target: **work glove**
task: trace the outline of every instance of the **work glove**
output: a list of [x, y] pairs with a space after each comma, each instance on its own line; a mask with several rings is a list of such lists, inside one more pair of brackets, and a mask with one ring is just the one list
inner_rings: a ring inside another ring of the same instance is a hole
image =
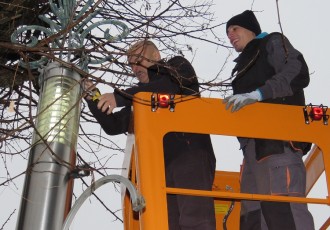
[[257, 90], [249, 93], [239, 94], [234, 95], [224, 98], [223, 103], [226, 104], [226, 110], [228, 110], [232, 105], [231, 112], [235, 112], [247, 105], [252, 104], [258, 101], [260, 101], [263, 99], [259, 90]]

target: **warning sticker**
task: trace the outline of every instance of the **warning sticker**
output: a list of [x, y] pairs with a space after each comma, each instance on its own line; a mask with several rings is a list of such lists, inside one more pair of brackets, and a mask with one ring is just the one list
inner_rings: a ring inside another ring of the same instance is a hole
[[225, 214], [227, 213], [229, 208], [228, 205], [224, 204], [215, 204], [215, 213], [218, 214]]

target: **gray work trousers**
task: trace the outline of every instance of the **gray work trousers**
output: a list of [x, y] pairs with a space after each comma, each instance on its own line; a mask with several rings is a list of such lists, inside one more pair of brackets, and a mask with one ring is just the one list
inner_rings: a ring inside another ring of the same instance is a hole
[[[215, 156], [209, 152], [202, 149], [197, 149], [189, 151], [183, 153], [166, 167], [166, 181], [167, 187], [185, 188], [189, 189], [206, 190], [212, 190], [212, 186], [215, 173]], [[213, 197], [187, 196], [170, 194], [167, 195], [168, 215], [169, 230], [216, 230], [214, 202]]]
[[[254, 139], [249, 139], [242, 148], [244, 156], [241, 178], [241, 193], [251, 193], [260, 194], [305, 197], [306, 183], [306, 173], [304, 164], [302, 158], [302, 153], [292, 150], [289, 146], [284, 148], [284, 153], [271, 155], [258, 161], [256, 160]], [[306, 204], [300, 203], [296, 203], [257, 201], [242, 201], [241, 206], [241, 211], [240, 230], [315, 230], [313, 218], [309, 211]]]

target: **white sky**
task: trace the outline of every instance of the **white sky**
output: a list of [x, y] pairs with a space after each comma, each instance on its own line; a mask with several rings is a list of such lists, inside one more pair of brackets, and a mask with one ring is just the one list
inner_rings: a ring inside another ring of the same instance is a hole
[[[330, 105], [330, 98], [327, 94], [330, 83], [330, 70], [328, 67], [327, 59], [325, 55], [329, 53], [330, 49], [326, 40], [330, 34], [327, 30], [329, 20], [328, 11], [330, 8], [330, 2], [325, 1], [285, 0], [287, 1], [279, 1], [280, 12], [282, 28], [284, 33], [295, 47], [302, 52], [308, 64], [311, 75], [311, 82], [309, 86], [305, 91], [306, 97], [306, 103]], [[255, 13], [261, 26], [263, 32], [269, 32], [280, 31], [276, 9], [276, 1], [264, 0], [255, 0], [252, 6], [252, 1], [242, 0], [238, 0], [222, 1], [216, 0], [214, 8], [218, 22], [225, 22], [231, 17], [248, 9], [252, 9]], [[199, 77], [203, 79], [213, 79], [218, 73], [229, 51], [222, 49], [216, 51], [214, 46], [197, 43], [192, 43], [193, 47], [198, 49], [193, 61], [193, 65]], [[217, 169], [225, 170], [238, 171], [242, 159], [236, 139], [231, 137], [213, 137], [214, 143], [213, 143], [217, 158]], [[318, 229], [330, 215], [330, 208], [326, 206], [314, 205], [310, 205], [309, 207], [314, 216], [316, 229]], [[324, 198], [326, 195], [326, 186], [324, 176], [310, 194], [314, 197], [319, 196]], [[91, 219], [96, 218], [87, 213], [91, 210], [86, 209], [86, 214], [80, 213], [81, 217], [77, 216], [74, 229], [80, 229], [80, 223], [84, 222], [85, 218]], [[233, 64], [229, 61], [224, 73], [219, 76], [219, 80], [227, 78], [231, 71]], [[112, 229], [117, 229], [117, 222], [112, 224], [96, 225], [101, 229], [106, 229], [106, 226], [116, 226]], [[218, 31], [221, 38], [226, 38], [225, 30], [222, 26]], [[101, 217], [97, 217], [98, 221], [107, 222]], [[221, 95], [212, 94], [211, 97], [220, 97]], [[231, 59], [237, 56], [234, 50]], [[226, 156], [225, 153], [230, 153], [230, 157]], [[222, 144], [216, 144], [220, 139]], [[106, 190], [112, 189], [110, 185]], [[209, 97], [209, 93], [203, 96]]]
[[[328, 94], [330, 83], [330, 69], [328, 66], [328, 55], [330, 52], [328, 41], [330, 34], [328, 30], [330, 18], [329, 17], [330, 1], [322, 0], [311, 1], [303, 0], [279, 1], [279, 7], [282, 27], [284, 33], [295, 47], [302, 52], [308, 64], [311, 75], [311, 82], [309, 86], [305, 91], [306, 99], [306, 103], [330, 105], [330, 98]], [[264, 32], [280, 31], [276, 9], [276, 0], [255, 0], [254, 2], [250, 0], [215, 0], [215, 5], [212, 10], [216, 12], [216, 16], [219, 22], [225, 22], [231, 17], [248, 9], [252, 9], [255, 13]], [[122, 225], [117, 221], [113, 221], [102, 207], [92, 198], [86, 202], [79, 211], [72, 225], [72, 230], [89, 229], [112, 229], [119, 230], [123, 229]], [[192, 48], [197, 48], [197, 52], [193, 62], [193, 65], [199, 77], [203, 79], [214, 78], [217, 74], [228, 54], [227, 49], [219, 49], [217, 52], [214, 46], [198, 43], [194, 43]], [[218, 163], [217, 168], [223, 170], [238, 171], [241, 160], [241, 153], [238, 149], [237, 139], [228, 137], [221, 139], [223, 145], [214, 144]], [[0, 225], [9, 215], [12, 209], [18, 207], [14, 215], [4, 229], [10, 230], [15, 228], [21, 192], [14, 187], [10, 188], [0, 188]], [[120, 209], [120, 195], [112, 192], [114, 189], [112, 185], [107, 185], [97, 191], [97, 193], [112, 210]], [[309, 207], [314, 217], [317, 230], [330, 215], [330, 207], [327, 206], [311, 205]], [[327, 191], [323, 176], [317, 186], [312, 192], [312, 196], [316, 196], [325, 197]], [[218, 78], [226, 79], [229, 75], [233, 66], [231, 60], [237, 56], [234, 50], [229, 62], [224, 72]], [[125, 136], [116, 136], [111, 138], [124, 146], [125, 140]], [[109, 162], [110, 167], [121, 167], [120, 156], [116, 157], [119, 162]], [[225, 30], [223, 25], [218, 31], [220, 37], [226, 38]], [[21, 178], [15, 182], [18, 184], [22, 182], [24, 178]], [[211, 97], [220, 97], [220, 95], [212, 94]], [[230, 158], [224, 154], [230, 152]], [[8, 207], [8, 213], [3, 207]], [[120, 174], [120, 170], [113, 173]], [[77, 189], [81, 191], [81, 188], [74, 188]], [[215, 140], [220, 137], [214, 137]]]

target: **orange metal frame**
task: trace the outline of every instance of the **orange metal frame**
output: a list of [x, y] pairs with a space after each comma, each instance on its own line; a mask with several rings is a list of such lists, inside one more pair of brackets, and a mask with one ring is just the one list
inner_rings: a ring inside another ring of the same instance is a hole
[[[239, 229], [238, 222], [240, 203], [240, 199], [309, 203], [330, 205], [330, 143], [330, 125], [324, 125], [322, 121], [315, 121], [307, 125], [304, 119], [302, 106], [292, 106], [258, 103], [248, 106], [235, 113], [225, 110], [221, 99], [207, 98], [182, 97], [176, 96], [175, 101], [175, 111], [171, 112], [167, 109], [158, 108], [155, 112], [151, 112], [150, 93], [138, 93], [133, 104], [134, 118], [134, 132], [128, 139], [126, 157], [124, 164], [124, 175], [130, 178], [146, 201], [146, 207], [141, 213], [132, 213], [129, 202], [129, 194], [123, 193], [125, 230], [154, 230], [156, 226], [158, 230], [168, 230], [166, 198], [166, 194], [177, 194], [215, 197], [215, 207], [218, 211], [217, 222], [221, 222], [231, 200], [235, 200], [237, 204], [233, 213], [228, 220], [229, 229]], [[239, 183], [238, 172], [217, 172], [213, 191], [206, 191], [171, 188], [166, 187], [165, 183], [163, 149], [163, 137], [167, 133], [172, 131], [248, 137], [311, 142], [315, 145], [305, 162], [307, 171], [307, 192], [310, 190], [323, 171], [325, 170], [328, 195], [324, 198], [306, 198], [250, 194], [239, 193]], [[228, 184], [234, 188], [234, 192], [227, 191], [223, 188]], [[325, 229], [330, 225], [328, 220], [321, 229]], [[217, 223], [217, 230], [222, 229], [222, 223]]]

